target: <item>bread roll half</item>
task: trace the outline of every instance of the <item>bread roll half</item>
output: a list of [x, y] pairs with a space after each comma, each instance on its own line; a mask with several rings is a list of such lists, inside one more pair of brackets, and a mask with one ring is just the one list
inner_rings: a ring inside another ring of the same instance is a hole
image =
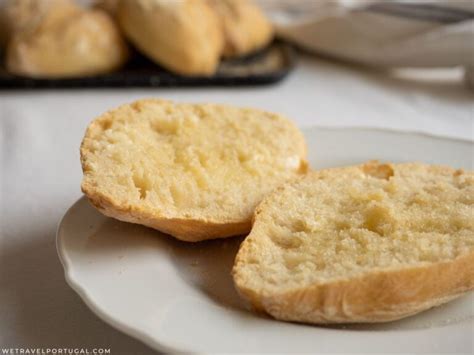
[[313, 323], [383, 322], [403, 318], [446, 302], [474, 288], [474, 173], [450, 168], [418, 164], [382, 164], [372, 162], [361, 166], [331, 169], [310, 173], [305, 177], [277, 189], [267, 197], [256, 210], [252, 230], [241, 246], [234, 265], [233, 276], [238, 291], [257, 309], [266, 312], [279, 320]]
[[219, 238], [248, 233], [251, 226], [251, 219], [255, 208], [265, 195], [281, 184], [306, 172], [306, 149], [302, 134], [290, 121], [278, 115], [254, 109], [237, 108], [223, 105], [209, 105], [178, 104], [157, 100], [142, 100], [118, 108], [104, 114], [92, 122], [88, 128], [81, 146], [81, 158], [84, 175], [81, 188], [93, 205], [106, 215], [125, 221], [142, 224], [170, 234], [181, 240], [192, 241]]

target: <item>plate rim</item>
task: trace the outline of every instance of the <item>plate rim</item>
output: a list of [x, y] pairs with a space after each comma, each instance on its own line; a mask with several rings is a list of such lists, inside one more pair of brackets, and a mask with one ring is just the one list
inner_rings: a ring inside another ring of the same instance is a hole
[[[170, 345], [157, 341], [152, 337], [144, 332], [126, 324], [102, 309], [99, 303], [95, 302], [93, 297], [88, 292], [78, 281], [74, 279], [71, 269], [71, 262], [68, 258], [67, 253], [60, 236], [63, 228], [63, 222], [77, 206], [87, 200], [87, 196], [83, 195], [69, 207], [61, 218], [57, 226], [56, 233], [56, 249], [60, 262], [63, 267], [65, 280], [67, 284], [80, 298], [91, 311], [100, 319], [120, 332], [132, 337], [139, 341], [144, 343], [152, 349], [168, 353], [178, 352], [181, 353], [191, 353], [186, 349], [182, 349], [178, 346]], [[196, 354], [198, 352], [190, 352]]]

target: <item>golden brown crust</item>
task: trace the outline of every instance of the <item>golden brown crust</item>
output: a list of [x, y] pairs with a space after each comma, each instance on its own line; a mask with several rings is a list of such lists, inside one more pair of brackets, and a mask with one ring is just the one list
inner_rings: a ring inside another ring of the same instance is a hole
[[118, 6], [119, 0], [94, 0], [92, 6], [103, 10], [112, 15], [115, 15]]
[[122, 29], [130, 40], [141, 51], [155, 62], [176, 73], [187, 75], [211, 75], [216, 71], [221, 55], [223, 43], [223, 37], [216, 14], [204, 0], [184, 0], [179, 2], [162, 0], [121, 0], [117, 6], [116, 15]]
[[47, 26], [61, 19], [78, 13], [81, 9], [71, 0], [7, 0], [0, 4], [0, 21], [3, 31], [2, 35], [7, 39], [22, 32], [35, 32], [40, 25]]
[[263, 47], [270, 43], [273, 37], [273, 29], [271, 24], [260, 9], [251, 0], [208, 0], [218, 15], [220, 20], [223, 33], [224, 33], [225, 43], [223, 52], [224, 56], [229, 57], [246, 55]]
[[7, 47], [6, 64], [9, 72], [19, 75], [41, 78], [62, 78], [101, 74], [115, 70], [124, 64], [128, 57], [128, 49], [117, 27], [108, 14], [101, 10], [86, 10], [71, 5], [48, 8], [43, 16], [39, 17], [38, 23], [14, 34]]
[[92, 205], [105, 215], [125, 222], [140, 224], [172, 235], [180, 240], [190, 242], [196, 242], [211, 239], [224, 238], [232, 236], [241, 235], [247, 233], [251, 226], [250, 221], [239, 221], [226, 223], [204, 220], [160, 217], [136, 206], [124, 206], [117, 202], [112, 201], [85, 182], [83, 182], [81, 188], [88, 198]]
[[[265, 294], [246, 287], [246, 282], [240, 277], [238, 272], [234, 269], [234, 281], [239, 292], [256, 310], [265, 312], [278, 319], [309, 323], [346, 323], [369, 322], [385, 322], [403, 318], [442, 304], [451, 300], [474, 288], [474, 251], [449, 262], [436, 263], [425, 266], [394, 271], [379, 271], [361, 277], [323, 284], [316, 284], [307, 288], [297, 289], [278, 294]], [[235, 264], [240, 264], [242, 256], [239, 251]]]

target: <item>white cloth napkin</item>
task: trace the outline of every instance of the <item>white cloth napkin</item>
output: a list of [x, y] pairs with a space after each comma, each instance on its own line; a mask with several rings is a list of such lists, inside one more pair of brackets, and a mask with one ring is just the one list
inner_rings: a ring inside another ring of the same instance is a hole
[[429, 68], [462, 66], [466, 68], [466, 82], [474, 84], [474, 0], [399, 1], [353, 0], [259, 0], [275, 25], [279, 36], [311, 51], [344, 60], [382, 67], [402, 67]]

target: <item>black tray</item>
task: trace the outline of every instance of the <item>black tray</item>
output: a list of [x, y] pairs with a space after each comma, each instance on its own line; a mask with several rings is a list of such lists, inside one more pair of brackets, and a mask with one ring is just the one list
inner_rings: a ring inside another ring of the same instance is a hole
[[294, 61], [294, 54], [292, 49], [289, 45], [279, 42], [275, 42], [265, 49], [246, 57], [222, 61], [215, 75], [208, 77], [195, 76], [187, 77], [177, 75], [165, 70], [138, 53], [134, 53], [132, 58], [124, 68], [115, 72], [99, 76], [68, 79], [34, 79], [17, 76], [8, 73], [0, 67], [0, 89], [29, 89], [52, 88], [81, 88], [160, 87], [234, 86], [263, 85], [275, 83], [283, 79], [292, 69]]

